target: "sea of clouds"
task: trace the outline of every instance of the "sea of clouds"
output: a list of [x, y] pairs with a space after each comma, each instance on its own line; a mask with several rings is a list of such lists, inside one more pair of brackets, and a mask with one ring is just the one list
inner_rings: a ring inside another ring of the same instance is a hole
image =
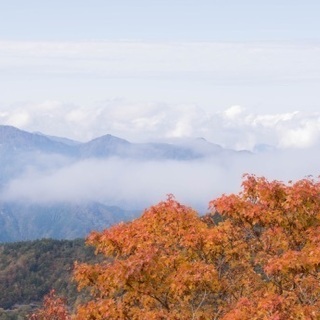
[[194, 105], [179, 105], [130, 103], [120, 100], [111, 100], [89, 108], [50, 101], [39, 104], [27, 104], [0, 109], [0, 123], [12, 125], [28, 131], [39, 131], [46, 134], [60, 136], [85, 141], [109, 133], [133, 142], [160, 141], [176, 142], [180, 139], [192, 140], [197, 137], [202, 137], [209, 141], [234, 150], [247, 150], [251, 153], [237, 153], [189, 161], [167, 161], [133, 160], [114, 158], [100, 160], [94, 159], [73, 161], [41, 156], [35, 163], [42, 162], [46, 165], [30, 165], [24, 173], [9, 182], [2, 191], [1, 199], [6, 201], [61, 202], [97, 201], [126, 208], [144, 208], [164, 199], [167, 194], [174, 194], [179, 201], [195, 207], [203, 212], [207, 210], [209, 201], [222, 194], [239, 191], [243, 173], [251, 173], [285, 181], [299, 179], [312, 175], [316, 178], [319, 174], [319, 150], [320, 114], [316, 113], [309, 114], [302, 112], [257, 114], [248, 112], [240, 106], [234, 106], [218, 112], [211, 112]]
[[320, 69], [319, 58], [320, 47], [318, 42], [165, 42], [125, 41], [50, 41], [0, 41], [0, 82], [2, 90], [0, 100], [0, 124], [12, 125], [24, 130], [69, 138], [84, 142], [108, 133], [135, 142], [174, 141], [199, 137], [233, 150], [249, 150], [251, 154], [236, 154], [226, 158], [214, 157], [193, 161], [139, 161], [120, 159], [73, 161], [52, 157], [37, 159], [18, 177], [11, 181], [2, 189], [1, 200], [27, 200], [39, 202], [93, 200], [123, 206], [143, 207], [164, 199], [169, 192], [175, 194], [179, 200], [195, 206], [206, 208], [209, 201], [225, 192], [237, 192], [240, 188], [242, 174], [246, 172], [281, 180], [300, 179], [308, 175], [319, 176], [319, 159], [320, 115], [318, 111]]
[[22, 103], [8, 106], [0, 105], [0, 123], [14, 126], [29, 131], [39, 131], [49, 135], [61, 136], [85, 142], [89, 140], [108, 133], [135, 142], [164, 140], [173, 138], [202, 137], [211, 142], [219, 144], [224, 147], [239, 150], [243, 149], [253, 151], [262, 144], [281, 149], [294, 148], [304, 149], [318, 145], [320, 133], [320, 112], [309, 112], [297, 111], [282, 113], [269, 112], [259, 113], [249, 112], [243, 107], [235, 105], [220, 111], [215, 111], [195, 105], [189, 104], [172, 105], [164, 103], [134, 103], [119, 99], [100, 102], [90, 106], [84, 106], [56, 101], [48, 101], [41, 103]]

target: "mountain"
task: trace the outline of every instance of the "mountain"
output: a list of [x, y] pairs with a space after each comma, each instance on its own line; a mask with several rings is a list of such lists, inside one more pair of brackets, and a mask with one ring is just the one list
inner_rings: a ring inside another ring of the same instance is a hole
[[100, 203], [86, 203], [82, 204], [62, 203], [46, 204], [24, 203], [17, 202], [9, 203], [5, 202], [0, 207], [0, 242], [10, 242], [39, 239], [43, 238], [66, 239], [73, 239], [87, 236], [90, 231], [95, 230], [100, 231], [122, 221], [129, 220], [135, 215], [135, 211], [127, 211], [114, 206], [107, 206]]
[[24, 173], [29, 167], [36, 167], [40, 169], [46, 168], [48, 163], [47, 159], [49, 158], [55, 161], [50, 161], [50, 167], [54, 162], [58, 166], [64, 164], [66, 160], [76, 159], [78, 151], [75, 147], [48, 137], [44, 135], [36, 133], [30, 133], [11, 126], [6, 126], [0, 125], [0, 188], [8, 181], [17, 177]]
[[48, 137], [44, 135], [32, 133], [27, 132], [16, 128], [11, 126], [0, 126], [0, 156], [5, 152], [9, 153], [28, 152], [35, 152], [56, 153], [70, 155], [74, 152], [73, 148], [65, 143], [53, 140]]
[[184, 161], [206, 157], [220, 155], [223, 153], [235, 152], [233, 150], [225, 149], [218, 145], [209, 142], [202, 138], [198, 139], [177, 139], [170, 143], [150, 142], [152, 143], [132, 143], [126, 140], [108, 134], [77, 146], [80, 154], [82, 158], [101, 157], [115, 157], [145, 160], [179, 160]]
[[[84, 175], [94, 185], [97, 178], [97, 170], [104, 170], [109, 172], [112, 168], [105, 168], [110, 164], [99, 160], [108, 159], [115, 159], [115, 163], [122, 161], [132, 160], [136, 163], [140, 163], [139, 175], [128, 182], [133, 185], [145, 174], [144, 170], [146, 162], [160, 162], [169, 160], [177, 163], [182, 162], [194, 161], [198, 159], [222, 158], [239, 153], [232, 150], [225, 149], [202, 138], [194, 139], [176, 139], [169, 142], [134, 143], [109, 134], [99, 137], [87, 142], [80, 142], [61, 137], [49, 136], [42, 133], [32, 133], [10, 126], [0, 126], [0, 242], [28, 240], [41, 238], [72, 239], [85, 236], [92, 230], [100, 230], [120, 221], [132, 218], [142, 210], [123, 210], [129, 207], [123, 196], [107, 190], [115, 199], [102, 196], [97, 200], [72, 199], [72, 203], [64, 202], [50, 202], [41, 201], [41, 188], [35, 196], [32, 200], [6, 198], [1, 200], [1, 196], [9, 189], [14, 192], [17, 185], [13, 183], [19, 180], [28, 181], [23, 187], [25, 191], [32, 184], [34, 179], [39, 179], [40, 183], [49, 183], [51, 187], [49, 192], [55, 192], [55, 187], [67, 191], [69, 180], [78, 181], [79, 176]], [[113, 184], [123, 173], [117, 171], [107, 176]], [[77, 168], [77, 164], [84, 170], [75, 170], [73, 174], [65, 175], [67, 170]], [[59, 176], [59, 183], [51, 179], [56, 172]], [[87, 162], [94, 164], [90, 167], [82, 165]], [[77, 185], [71, 183], [69, 188], [76, 189]], [[86, 180], [79, 180], [85, 186]], [[140, 206], [139, 198], [136, 205]], [[94, 168], [95, 175], [91, 175]], [[99, 164], [98, 168], [93, 167]]]
[[123, 139], [108, 134], [101, 137], [97, 138], [85, 143], [78, 145], [79, 154], [84, 158], [101, 157], [108, 157], [113, 156], [126, 157], [130, 155], [130, 151], [132, 147], [131, 143]]
[[202, 138], [196, 139], [180, 140], [176, 140], [171, 143], [132, 143], [126, 140], [108, 134], [83, 143], [65, 138], [50, 136], [45, 135], [41, 133], [30, 133], [11, 126], [6, 126], [0, 125], [0, 157], [17, 156], [21, 153], [25, 154], [37, 152], [37, 153], [61, 155], [77, 159], [90, 158], [99, 158], [114, 157], [144, 159], [156, 160], [161, 159], [188, 160], [211, 156], [215, 156], [224, 152], [233, 152], [232, 150], [224, 149], [220, 146], [209, 142]]
[[34, 134], [40, 135], [48, 138], [53, 141], [59, 142], [65, 144], [65, 145], [74, 146], [80, 144], [81, 144], [81, 142], [67, 138], [54, 136], [50, 135], [46, 135], [40, 132], [34, 132]]
[[187, 161], [209, 157], [218, 157], [223, 155], [227, 156], [236, 152], [232, 150], [222, 148], [221, 146], [209, 142], [202, 138], [194, 139], [176, 139], [169, 143], [132, 143], [126, 140], [108, 134], [84, 143], [60, 137], [48, 136], [41, 133], [32, 133], [9, 126], [0, 125], [0, 187], [5, 185], [8, 181], [18, 177], [32, 168], [39, 170], [57, 169], [71, 163], [86, 159], [104, 159], [114, 157], [125, 159], [148, 160], [170, 160]]

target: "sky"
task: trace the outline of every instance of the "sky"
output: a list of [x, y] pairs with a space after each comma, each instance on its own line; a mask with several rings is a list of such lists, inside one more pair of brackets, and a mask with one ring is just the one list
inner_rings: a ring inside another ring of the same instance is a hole
[[[227, 134], [224, 142], [211, 122], [202, 119], [218, 118], [220, 114], [239, 107], [245, 111], [238, 114], [239, 126], [235, 131], [243, 131], [242, 123], [247, 122], [247, 117], [297, 118], [296, 112], [300, 112], [298, 127], [306, 127], [301, 122], [304, 114], [307, 122], [318, 117], [320, 88], [320, 38], [319, 1], [275, 0], [268, 1], [204, 0], [153, 0], [119, 1], [85, 0], [51, 1], [27, 0], [0, 1], [0, 123], [14, 125], [23, 129], [65, 136], [83, 141], [108, 133], [136, 141], [181, 136], [203, 135], [207, 139], [235, 149], [242, 144], [238, 141], [230, 141]], [[193, 118], [197, 112], [202, 131], [197, 126], [187, 122], [186, 118]], [[168, 117], [178, 126], [169, 133], [166, 127]], [[291, 145], [291, 141], [283, 142], [280, 136], [276, 146]], [[256, 143], [268, 143], [274, 138], [269, 137]], [[106, 124], [99, 120], [109, 117]], [[242, 147], [252, 148], [252, 143]], [[220, 127], [219, 132], [225, 131]]]
[[250, 1], [186, 0], [87, 1], [81, 0], [56, 1], [26, 0], [0, 1], [0, 64], [1, 106], [7, 108], [16, 103], [54, 101], [90, 107], [107, 100], [119, 98], [133, 102], [165, 102], [169, 104], [195, 104], [208, 111], [225, 109], [235, 104], [259, 113], [299, 110], [317, 111], [319, 94], [320, 49], [319, 36], [320, 22], [318, 18], [320, 3], [315, 0]]
[[[136, 142], [167, 140], [181, 138], [201, 137], [227, 148], [255, 151], [262, 149], [296, 152], [290, 175], [306, 166], [306, 159], [316, 161], [320, 155], [317, 151], [320, 135], [320, 18], [320, 2], [316, 0], [271, 0], [267, 1], [247, 0], [116, 0], [63, 0], [50, 1], [36, 0], [0, 1], [0, 124], [12, 125], [24, 130], [33, 131], [85, 141], [108, 133]], [[314, 164], [310, 168], [310, 174], [319, 175]], [[282, 155], [277, 161], [289, 158]]]

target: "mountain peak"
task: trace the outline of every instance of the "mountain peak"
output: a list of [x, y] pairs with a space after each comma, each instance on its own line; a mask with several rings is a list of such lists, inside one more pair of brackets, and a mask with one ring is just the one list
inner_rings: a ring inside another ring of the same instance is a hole
[[106, 135], [101, 136], [94, 139], [88, 142], [89, 143], [100, 141], [103, 142], [113, 142], [120, 143], [129, 144], [130, 142], [126, 140], [115, 136], [110, 134], [106, 134]]

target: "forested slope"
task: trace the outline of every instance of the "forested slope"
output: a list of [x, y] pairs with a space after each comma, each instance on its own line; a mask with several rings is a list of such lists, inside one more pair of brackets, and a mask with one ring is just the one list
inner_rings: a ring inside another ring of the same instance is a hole
[[[20, 309], [20, 313], [27, 310], [40, 303], [45, 295], [52, 289], [67, 298], [71, 304], [75, 304], [76, 294], [76, 286], [72, 279], [73, 266], [75, 261], [93, 261], [97, 260], [92, 248], [85, 246], [83, 239], [71, 240], [61, 240], [44, 239], [34, 241], [0, 244], [0, 308], [7, 310], [10, 309]], [[0, 319], [17, 319], [17, 312], [12, 312], [0, 310]]]

